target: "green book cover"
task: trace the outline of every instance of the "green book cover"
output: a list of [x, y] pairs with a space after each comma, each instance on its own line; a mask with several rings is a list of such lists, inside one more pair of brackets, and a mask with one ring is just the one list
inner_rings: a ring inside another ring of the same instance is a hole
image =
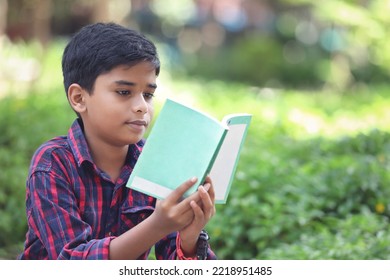
[[209, 173], [216, 193], [216, 203], [226, 203], [227, 196], [233, 179], [241, 148], [252, 116], [245, 114], [228, 115], [221, 122], [202, 112], [167, 98], [159, 114], [127, 183], [128, 187], [160, 199], [164, 198], [174, 189], [190, 178], [196, 176], [198, 181], [184, 196], [188, 196], [195, 191]]

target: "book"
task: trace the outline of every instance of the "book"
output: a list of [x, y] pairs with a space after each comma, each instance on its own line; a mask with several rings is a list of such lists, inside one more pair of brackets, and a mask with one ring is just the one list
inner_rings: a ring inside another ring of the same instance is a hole
[[252, 116], [246, 113], [232, 114], [227, 115], [220, 121], [206, 113], [168, 98], [163, 105], [145, 143], [142, 151], [126, 185], [128, 187], [159, 199], [163, 199], [176, 188], [192, 177], [197, 177], [197, 182], [183, 195], [186, 197], [196, 191], [199, 186], [204, 183], [205, 178], [209, 174], [211, 178], [215, 192], [215, 204], [225, 204], [234, 178], [241, 151], [246, 137]]

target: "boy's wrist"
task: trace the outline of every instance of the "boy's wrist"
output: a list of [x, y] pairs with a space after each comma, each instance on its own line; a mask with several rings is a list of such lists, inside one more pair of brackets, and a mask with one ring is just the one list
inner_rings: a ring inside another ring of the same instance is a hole
[[197, 259], [196, 252], [196, 246], [197, 242], [195, 242], [193, 246], [188, 246], [189, 247], [191, 247], [191, 249], [190, 249], [185, 246], [183, 247], [182, 241], [179, 233], [177, 233], [176, 242], [176, 248], [177, 258], [180, 260], [195, 260]]

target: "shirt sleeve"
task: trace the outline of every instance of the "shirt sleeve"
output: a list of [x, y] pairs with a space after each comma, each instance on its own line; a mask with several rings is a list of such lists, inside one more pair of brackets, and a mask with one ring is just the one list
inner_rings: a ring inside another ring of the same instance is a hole
[[41, 250], [47, 251], [47, 259], [109, 259], [109, 244], [112, 237], [100, 239], [92, 239], [92, 230], [90, 226], [82, 220], [78, 211], [78, 207], [77, 200], [71, 188], [64, 178], [62, 178], [54, 173], [40, 171], [31, 174], [27, 183], [28, 187], [27, 204], [27, 214], [29, 226], [36, 238], [35, 243], [35, 247], [40, 247], [36, 243], [41, 243]]

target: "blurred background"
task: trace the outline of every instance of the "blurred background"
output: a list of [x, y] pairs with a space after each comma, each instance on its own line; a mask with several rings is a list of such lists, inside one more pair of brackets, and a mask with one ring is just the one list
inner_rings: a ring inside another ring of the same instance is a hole
[[389, 197], [390, 193], [390, 86], [388, 82], [390, 75], [390, 0], [334, 0], [320, 1], [298, 0], [143, 0], [0, 0], [0, 259], [14, 259], [21, 250], [26, 230], [25, 203], [25, 183], [32, 154], [41, 143], [57, 135], [66, 134], [75, 116], [68, 105], [62, 85], [61, 58], [63, 49], [72, 34], [88, 23], [113, 21], [142, 32], [156, 43], [163, 64], [156, 100], [157, 113], [165, 97], [173, 97], [198, 106], [218, 118], [233, 112], [248, 112], [254, 116], [227, 205], [218, 205], [216, 215], [208, 226], [212, 246], [220, 259], [390, 259]]

